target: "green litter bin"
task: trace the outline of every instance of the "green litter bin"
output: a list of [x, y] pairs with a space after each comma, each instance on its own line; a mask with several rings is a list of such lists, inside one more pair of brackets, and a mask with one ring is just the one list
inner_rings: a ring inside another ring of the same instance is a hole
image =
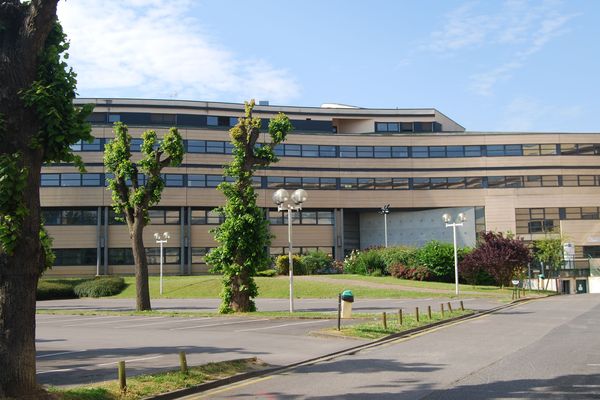
[[342, 302], [341, 313], [341, 318], [345, 318], [344, 319], [353, 317], [352, 316], [352, 303], [354, 302], [354, 298], [353, 294], [351, 290], [346, 290], [342, 292], [341, 297]]

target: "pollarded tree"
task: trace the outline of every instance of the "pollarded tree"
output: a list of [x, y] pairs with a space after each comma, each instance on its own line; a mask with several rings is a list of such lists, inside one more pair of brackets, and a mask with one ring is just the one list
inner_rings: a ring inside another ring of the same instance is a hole
[[222, 273], [223, 287], [221, 294], [222, 302], [220, 309], [222, 313], [256, 311], [254, 300], [258, 293], [253, 277], [257, 271], [267, 266], [270, 262], [267, 249], [270, 244], [271, 236], [268, 230], [268, 223], [263, 210], [256, 205], [257, 196], [252, 185], [252, 178], [256, 168], [265, 167], [278, 160], [274, 152], [274, 147], [285, 139], [292, 126], [287, 116], [281, 113], [271, 120], [268, 129], [271, 140], [267, 143], [258, 143], [262, 119], [251, 116], [255, 104], [253, 100], [245, 103], [245, 114], [229, 132], [233, 146], [233, 161], [225, 167], [225, 175], [234, 178], [234, 182], [222, 182], [219, 187], [226, 197], [226, 205], [218, 210], [225, 216], [224, 222], [214, 231], [215, 239], [220, 245], [207, 255], [207, 263], [213, 267], [213, 271]]
[[17, 0], [2, 0], [0, 4], [0, 398], [43, 398], [36, 384], [35, 339], [35, 306], [37, 282], [43, 270], [54, 262], [50, 242], [41, 224], [39, 190], [42, 163], [63, 161], [81, 165], [81, 160], [71, 152], [70, 145], [82, 140], [91, 140], [90, 125], [84, 122], [92, 107], [77, 109], [73, 106], [76, 86], [75, 75], [62, 58], [68, 48], [62, 29], [56, 19], [56, 0], [34, 0], [22, 3]]
[[521, 275], [523, 270], [532, 259], [531, 252], [527, 245], [520, 238], [515, 238], [509, 234], [505, 236], [500, 232], [490, 232], [482, 234], [481, 239], [474, 251], [464, 257], [459, 267], [464, 277], [468, 278], [477, 276], [480, 267], [486, 271], [502, 286], [509, 286], [512, 279]]
[[142, 136], [143, 142], [141, 146], [142, 158], [137, 163], [131, 160], [131, 138], [126, 125], [116, 122], [114, 128], [115, 138], [105, 146], [104, 163], [107, 171], [115, 176], [108, 179], [108, 185], [112, 192], [113, 208], [116, 215], [127, 223], [129, 231], [135, 265], [136, 285], [136, 309], [140, 311], [151, 310], [148, 277], [148, 265], [143, 238], [143, 230], [149, 221], [148, 212], [150, 207], [159, 203], [165, 185], [161, 173], [163, 168], [169, 166], [176, 167], [180, 165], [183, 159], [184, 150], [183, 141], [176, 128], [171, 128], [160, 142], [154, 130], [145, 131]]

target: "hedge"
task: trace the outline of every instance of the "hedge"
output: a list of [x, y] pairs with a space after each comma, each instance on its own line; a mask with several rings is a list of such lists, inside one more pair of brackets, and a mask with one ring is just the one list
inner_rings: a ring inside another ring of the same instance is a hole
[[74, 289], [75, 294], [80, 297], [97, 297], [112, 296], [121, 292], [125, 287], [125, 283], [123, 277], [97, 277], [97, 278], [83, 282], [75, 286]]

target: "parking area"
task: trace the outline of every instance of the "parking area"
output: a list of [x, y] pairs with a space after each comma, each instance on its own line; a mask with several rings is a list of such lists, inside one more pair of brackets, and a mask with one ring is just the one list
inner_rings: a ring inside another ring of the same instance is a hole
[[148, 373], [178, 367], [178, 351], [185, 351], [190, 365], [204, 364], [208, 362], [256, 356], [270, 364], [283, 365], [328, 353], [348, 347], [357, 342], [353, 340], [313, 336], [309, 332], [336, 325], [336, 320], [308, 319], [280, 319], [257, 317], [202, 317], [186, 318], [163, 316], [96, 316], [42, 315], [37, 316], [37, 357], [38, 379], [40, 383], [58, 385], [84, 384], [115, 378], [117, 361], [126, 360], [128, 374]]

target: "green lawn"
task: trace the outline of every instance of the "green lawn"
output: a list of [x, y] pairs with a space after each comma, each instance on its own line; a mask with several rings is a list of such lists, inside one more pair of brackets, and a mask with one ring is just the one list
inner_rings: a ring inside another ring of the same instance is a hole
[[[441, 297], [449, 296], [445, 293], [433, 293], [364, 287], [357, 286], [353, 287], [345, 283], [336, 284], [327, 282], [307, 281], [295, 280], [294, 285], [294, 293], [296, 298], [337, 298], [338, 293], [346, 289], [352, 289], [356, 298], [408, 298]], [[163, 278], [163, 297], [159, 293], [159, 277], [150, 277], [150, 292], [152, 298], [218, 298], [221, 290], [221, 280], [219, 276], [169, 276]], [[289, 298], [289, 281], [287, 277], [268, 278], [264, 277], [256, 277], [256, 282], [259, 288], [259, 297], [268, 298]], [[125, 277], [126, 289], [121, 293], [112, 298], [135, 298], [135, 277]]]

